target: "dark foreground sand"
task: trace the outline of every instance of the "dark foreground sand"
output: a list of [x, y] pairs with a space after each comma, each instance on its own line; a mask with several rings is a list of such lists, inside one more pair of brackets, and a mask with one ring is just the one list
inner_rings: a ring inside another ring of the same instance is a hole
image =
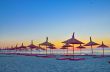
[[26, 56], [10, 55], [5, 55], [1, 54], [0, 57], [0, 72], [110, 72], [110, 64], [107, 62], [110, 61], [110, 57], [100, 58], [93, 58], [89, 56], [84, 56], [82, 57], [86, 59], [84, 60], [77, 61], [61, 60], [57, 60], [54, 58], [43, 58], [32, 56], [34, 57], [30, 56]]

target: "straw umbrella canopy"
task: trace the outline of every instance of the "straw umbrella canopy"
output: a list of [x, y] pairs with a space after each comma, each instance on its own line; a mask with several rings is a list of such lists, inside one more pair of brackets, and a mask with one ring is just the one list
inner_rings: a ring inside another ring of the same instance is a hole
[[14, 49], [17, 53], [17, 50], [19, 50], [18, 44], [16, 44], [16, 47], [15, 45]]
[[47, 47], [51, 49], [56, 49], [56, 47], [52, 46]]
[[61, 47], [63, 47], [67, 49], [67, 56], [68, 54], [68, 47], [74, 47], [68, 43], [66, 43], [66, 44]]
[[12, 49], [13, 51], [13, 46], [9, 47], [6, 47], [2, 50], [4, 50], [4, 53], [11, 53]]
[[99, 44], [93, 41], [92, 40], [90, 36], [90, 42], [89, 42], [83, 46], [91, 46], [92, 55], [93, 55], [93, 47], [92, 46], [99, 45]]
[[74, 59], [74, 44], [84, 44], [84, 43], [80, 41], [75, 38], [74, 34], [73, 32], [72, 38], [69, 39], [61, 43], [65, 43], [72, 44], [73, 46], [73, 57]]
[[33, 44], [33, 40], [32, 40], [30, 45], [28, 46], [31, 50], [31, 55], [32, 53], [33, 48], [34, 49], [38, 50], [39, 48], [39, 47]]
[[12, 51], [14, 50], [14, 47], [12, 45], [10, 49], [8, 47], [6, 48]]
[[46, 50], [40, 46], [40, 43], [39, 45], [39, 49], [44, 50]]
[[33, 40], [32, 40], [30, 45], [28, 47], [32, 49], [38, 49], [39, 47], [33, 44]]
[[39, 55], [40, 53], [40, 52], [46, 50], [40, 46], [40, 43], [39, 45]]
[[46, 46], [46, 56], [47, 54], [47, 50], [48, 46], [54, 45], [52, 43], [48, 42], [48, 37], [46, 37], [46, 41], [38, 45]]
[[[55, 45], [51, 45], [47, 47], [50, 48], [50, 53], [54, 54], [53, 53], [53, 49], [55, 49], [57, 48], [53, 46]], [[51, 52], [51, 50], [52, 50], [52, 51]]]
[[103, 42], [102, 40], [102, 44], [97, 47], [99, 48], [103, 48], [103, 57], [104, 55], [104, 48], [108, 48], [108, 46], [103, 43]]
[[17, 44], [16, 45], [14, 48], [16, 50], [19, 48]]
[[11, 52], [11, 51], [13, 48], [13, 46], [9, 47], [5, 47], [5, 51], [6, 53]]
[[8, 52], [10, 52], [15, 49], [13, 47], [12, 45], [10, 48], [8, 47], [7, 46], [5, 50]]
[[64, 50], [64, 54], [65, 54], [65, 50], [68, 48], [61, 46], [63, 47], [59, 48]]
[[85, 47], [80, 44], [81, 45], [75, 48], [79, 48], [80, 50], [80, 56], [81, 54], [81, 50], [85, 48]]
[[25, 47], [23, 43], [22, 44], [20, 47], [17, 48], [20, 50], [22, 50], [26, 49], [26, 45]]

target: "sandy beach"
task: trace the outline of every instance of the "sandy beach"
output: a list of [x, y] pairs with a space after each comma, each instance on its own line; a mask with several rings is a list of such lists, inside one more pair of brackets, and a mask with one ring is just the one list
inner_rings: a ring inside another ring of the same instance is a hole
[[1, 54], [0, 57], [0, 72], [110, 72], [110, 64], [107, 62], [110, 61], [110, 57], [99, 58], [95, 58], [88, 56], [83, 56], [84, 59], [85, 57], [85, 60], [76, 61], [62, 60], [57, 60], [54, 58], [44, 58], [33, 56], [28, 56], [12, 55], [5, 55]]

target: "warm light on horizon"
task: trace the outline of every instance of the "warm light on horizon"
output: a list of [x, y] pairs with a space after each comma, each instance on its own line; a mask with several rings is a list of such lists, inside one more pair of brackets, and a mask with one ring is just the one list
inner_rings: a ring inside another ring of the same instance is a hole
[[[4, 42], [0, 42], [0, 47], [6, 48], [5, 47], [11, 47], [12, 45], [14, 47], [16, 46], [16, 44], [19, 46], [20, 46], [23, 42], [25, 46], [28, 46], [31, 43], [31, 40], [29, 41], [29, 40], [25, 40], [25, 41], [7, 41], [5, 42], [5, 41]], [[106, 38], [97, 38], [97, 39], [96, 38], [95, 39], [94, 38], [92, 38], [94, 42], [94, 41], [97, 42], [98, 44], [101, 44], [102, 43], [102, 40], [104, 42], [105, 45], [108, 45], [110, 47], [110, 44], [109, 43], [110, 43], [110, 40]], [[53, 41], [51, 41], [49, 40], [49, 42], [53, 43], [55, 45], [56, 48], [61, 48], [62, 45], [64, 45], [64, 43], [61, 42], [65, 40], [55, 40], [53, 39]], [[86, 44], [87, 42], [89, 42], [89, 36], [88, 39], [87, 38], [78, 38], [78, 40], [79, 40], [83, 42]], [[34, 44], [38, 46], [38, 44], [39, 44], [45, 41], [45, 40], [40, 40], [38, 41], [38, 40], [33, 40]], [[86, 48], [91, 48], [88, 46]], [[75, 45], [76, 48], [78, 45]], [[97, 46], [94, 46], [94, 47], [97, 47]], [[65, 39], [66, 41], [67, 39]], [[77, 38], [77, 37], [76, 37]], [[69, 39], [69, 38], [68, 38]]]

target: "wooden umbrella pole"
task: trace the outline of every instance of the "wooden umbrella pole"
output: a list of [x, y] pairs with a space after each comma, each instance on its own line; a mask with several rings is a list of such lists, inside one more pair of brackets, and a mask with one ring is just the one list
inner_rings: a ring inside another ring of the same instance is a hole
[[80, 49], [80, 56], [81, 54], [81, 47]]
[[32, 53], [32, 48], [31, 50], [31, 55]]
[[73, 59], [74, 57], [74, 43], [73, 45]]
[[67, 48], [67, 56], [68, 54], [68, 46]]
[[51, 49], [50, 47], [50, 54], [52, 54]]
[[103, 57], [104, 55], [104, 46], [103, 48]]
[[93, 49], [91, 44], [91, 48], [92, 54], [93, 56]]
[[47, 44], [46, 46], [46, 56], [47, 54]]

